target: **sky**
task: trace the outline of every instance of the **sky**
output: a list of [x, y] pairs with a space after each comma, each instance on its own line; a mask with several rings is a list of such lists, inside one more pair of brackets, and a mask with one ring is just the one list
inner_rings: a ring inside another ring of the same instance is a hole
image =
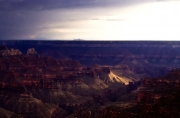
[[72, 40], [76, 39], [89, 40], [180, 40], [180, 0], [0, 0], [0, 39], [3, 40], [21, 39], [40, 40]]

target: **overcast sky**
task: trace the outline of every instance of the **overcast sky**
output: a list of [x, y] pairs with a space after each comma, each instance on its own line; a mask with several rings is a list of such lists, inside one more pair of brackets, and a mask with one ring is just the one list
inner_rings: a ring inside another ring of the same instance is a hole
[[180, 40], [180, 0], [0, 0], [0, 39], [31, 39], [35, 40], [37, 39], [60, 40], [71, 40], [75, 39], [94, 40]]

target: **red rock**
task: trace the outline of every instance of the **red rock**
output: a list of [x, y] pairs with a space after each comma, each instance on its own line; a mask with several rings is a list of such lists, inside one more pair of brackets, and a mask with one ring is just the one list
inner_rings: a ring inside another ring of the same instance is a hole
[[[0, 57], [0, 67], [1, 87], [14, 87], [18, 86], [21, 87], [23, 86], [33, 88], [43, 87], [44, 88], [56, 88], [56, 84], [53, 83], [57, 81], [60, 82], [73, 81], [74, 84], [79, 84], [81, 83], [78, 78], [82, 77], [87, 76], [94, 78], [96, 78], [96, 74], [107, 73], [111, 72], [110, 71], [109, 67], [99, 67], [99, 69], [97, 72], [95, 69], [86, 67], [81, 65], [78, 61], [70, 60], [57, 60], [53, 58], [45, 56], [38, 55], [34, 48], [28, 49], [27, 54], [28, 55], [10, 56], [8, 58], [4, 57]], [[11, 82], [11, 84], [5, 84], [8, 83]]]

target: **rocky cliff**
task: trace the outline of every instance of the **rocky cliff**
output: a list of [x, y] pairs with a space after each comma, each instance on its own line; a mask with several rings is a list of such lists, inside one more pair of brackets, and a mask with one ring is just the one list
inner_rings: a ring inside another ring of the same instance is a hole
[[[58, 113], [64, 117], [69, 115], [76, 110], [81, 107], [84, 109], [91, 107], [86, 105], [90, 103], [102, 105], [109, 101], [114, 101], [120, 96], [127, 91], [127, 87], [123, 81], [115, 82], [117, 81], [110, 81], [110, 75], [112, 71], [116, 73], [124, 70], [124, 72], [131, 72], [132, 76], [122, 75], [118, 75], [118, 77], [126, 79], [132, 82], [136, 81], [140, 76], [133, 74], [127, 65], [119, 65], [115, 67], [111, 66], [105, 66], [95, 65], [90, 67], [82, 65], [78, 61], [70, 60], [59, 60], [48, 56], [44, 56], [37, 54], [36, 49], [28, 49], [27, 54], [23, 55], [11, 55], [1, 56], [0, 59], [0, 106], [5, 109], [21, 115], [28, 118], [35, 117], [41, 117], [47, 118], [52, 117], [56, 118]], [[73, 111], [71, 110], [72, 106], [78, 106]], [[4, 48], [2, 49], [9, 50], [8, 48]]]
[[0, 49], [0, 56], [11, 56], [18, 55], [22, 55], [22, 53], [17, 49], [12, 49], [14, 48], [9, 49], [5, 46], [1, 46]]
[[[171, 96], [173, 89], [177, 90], [179, 79], [178, 81], [179, 75], [177, 71], [173, 70], [167, 76], [153, 79], [151, 78], [164, 75], [171, 69], [179, 66], [179, 44], [175, 44], [172, 42], [163, 43], [155, 42], [77, 42], [52, 42], [46, 41], [42, 42], [30, 41], [13, 41], [6, 41], [10, 49], [5, 46], [0, 48], [2, 53], [0, 57], [0, 96], [1, 102], [0, 107], [7, 110], [23, 115], [25, 117], [56, 117], [61, 114], [64, 117], [75, 113], [76, 116], [89, 117], [102, 116], [103, 113], [109, 116], [116, 117], [120, 117], [125, 116], [130, 117], [136, 115], [136, 109], [141, 108], [140, 106], [136, 107], [137, 104], [153, 104], [163, 97]], [[22, 53], [18, 53], [10, 48], [20, 49]], [[122, 109], [123, 107], [127, 108], [131, 107], [133, 109]], [[38, 116], [30, 116], [35, 113]], [[142, 83], [138, 82], [142, 80], [144, 81]], [[47, 112], [44, 114], [40, 111]], [[175, 86], [175, 89], [170, 87]], [[33, 105], [30, 104], [33, 100]], [[35, 106], [38, 106], [37, 110]], [[131, 91], [136, 89], [136, 91]]]
[[[96, 64], [101, 65], [106, 65], [115, 66], [119, 64], [123, 64], [127, 65], [131, 70], [135, 71], [140, 74], [143, 73], [147, 73], [149, 77], [157, 77], [166, 74], [170, 70], [175, 67], [179, 67], [180, 57], [180, 51], [179, 53], [180, 43], [178, 42], [172, 42], [168, 41], [164, 42], [151, 41], [148, 42], [142, 41], [90, 41], [23, 41], [0, 41], [0, 44], [6, 44], [8, 47], [20, 49], [23, 54], [26, 54], [29, 48], [28, 54], [33, 52], [34, 53], [38, 53], [45, 56], [49, 56], [53, 57], [57, 59], [70, 60], [76, 60], [82, 64], [88, 66], [92, 66]], [[36, 49], [36, 52], [33, 51], [32, 47]]]
[[130, 93], [127, 94], [127, 93], [120, 97], [119, 100], [113, 103], [107, 103], [103, 105], [99, 106], [93, 107], [91, 109], [80, 111], [75, 112], [73, 115], [69, 116], [69, 118], [78, 117], [91, 117], [91, 118], [95, 117], [102, 118], [106, 117], [121, 118], [119, 117], [128, 118], [138, 118], [142, 117], [155, 118], [153, 117], [161, 118], [161, 117], [165, 118], [169, 118], [169, 117], [173, 118], [177, 118], [179, 117], [180, 105], [179, 98], [180, 100], [180, 87], [179, 83], [180, 79], [180, 69], [173, 69], [170, 73], [165, 76], [154, 78], [148, 78], [144, 80], [138, 88]]

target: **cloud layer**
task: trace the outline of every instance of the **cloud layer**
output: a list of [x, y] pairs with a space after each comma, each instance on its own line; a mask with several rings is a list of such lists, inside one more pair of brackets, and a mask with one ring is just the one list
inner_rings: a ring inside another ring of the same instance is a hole
[[156, 0], [93, 0], [42, 0], [22, 0], [0, 0], [0, 39], [65, 39], [69, 40], [81, 38], [81, 39], [94, 40], [167, 40], [173, 39], [175, 40], [180, 39], [178, 32], [180, 29], [180, 15], [179, 17], [180, 7], [179, 9], [180, 4], [179, 0], [160, 0], [162, 1]]
[[46, 10], [57, 9], [66, 8], [64, 9], [70, 8], [93, 7], [107, 6], [116, 5], [118, 4], [121, 5], [132, 3], [136, 3], [140, 1], [138, 0], [119, 0], [42, 0], [44, 1], [40, 0], [0, 0], [0, 8], [1, 12], [3, 10], [7, 11], [5, 10]]

